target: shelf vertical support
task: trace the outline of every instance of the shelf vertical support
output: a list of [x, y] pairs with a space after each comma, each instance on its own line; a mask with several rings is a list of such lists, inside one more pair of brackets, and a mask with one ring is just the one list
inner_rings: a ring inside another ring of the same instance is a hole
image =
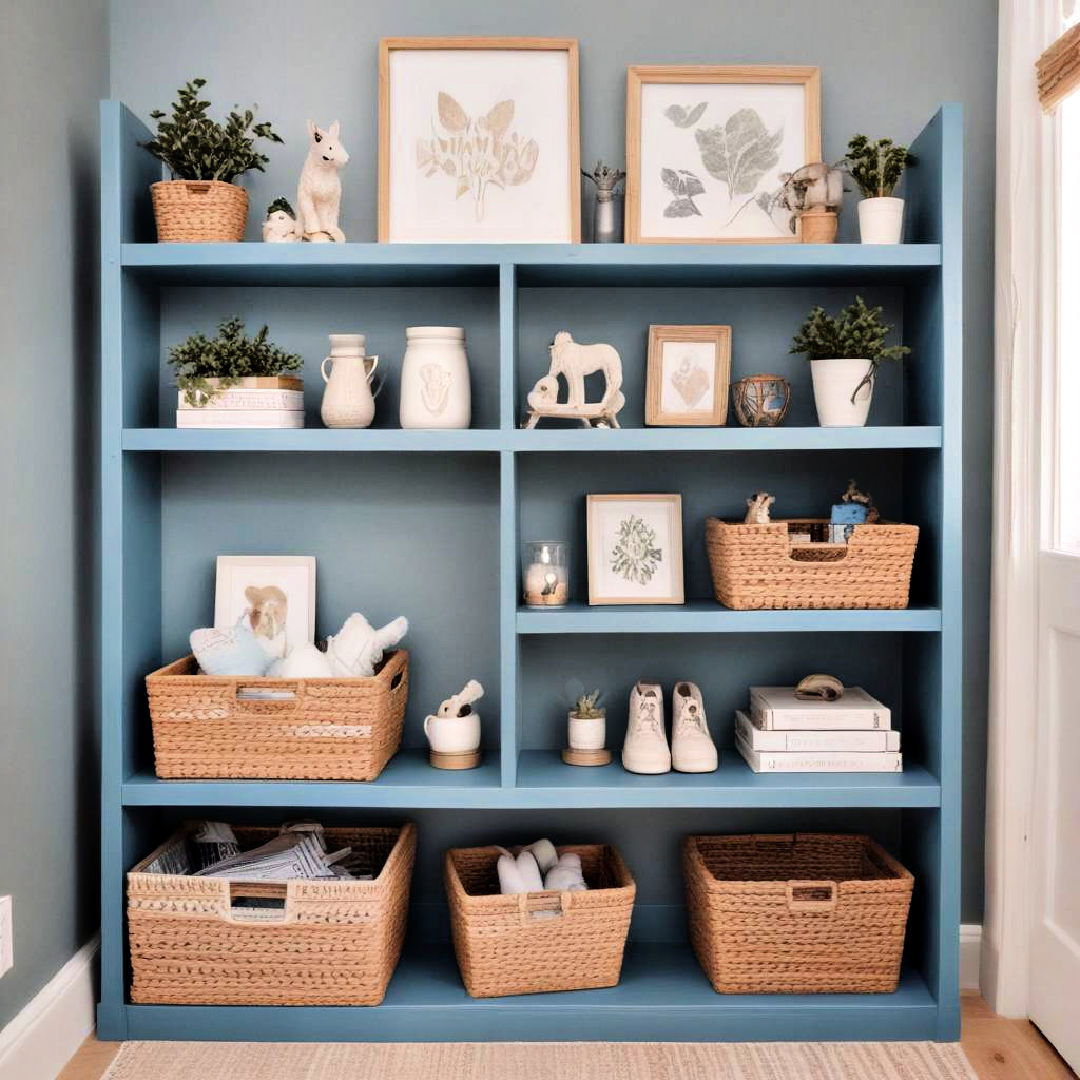
[[501, 707], [500, 733], [501, 747], [501, 782], [504, 787], [513, 787], [516, 782], [519, 718], [519, 643], [516, 631], [516, 612], [518, 592], [518, 560], [517, 461], [513, 451], [500, 451], [500, 655]]

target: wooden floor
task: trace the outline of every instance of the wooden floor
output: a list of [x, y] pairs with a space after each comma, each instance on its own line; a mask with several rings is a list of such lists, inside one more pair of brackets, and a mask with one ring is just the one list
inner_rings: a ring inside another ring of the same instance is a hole
[[[980, 1080], [1076, 1080], [1076, 1076], [1062, 1061], [1036, 1028], [1029, 1021], [1005, 1019], [994, 1014], [978, 994], [964, 995], [962, 1045]], [[99, 1042], [91, 1036], [56, 1080], [100, 1080], [122, 1044]], [[277, 1080], [290, 1080], [286, 1076]]]

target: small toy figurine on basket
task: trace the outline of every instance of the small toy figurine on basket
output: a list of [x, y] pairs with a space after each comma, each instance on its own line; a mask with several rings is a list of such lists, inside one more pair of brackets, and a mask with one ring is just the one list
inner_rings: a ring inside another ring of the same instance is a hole
[[425, 718], [423, 728], [430, 745], [429, 762], [433, 767], [452, 770], [463, 770], [477, 767], [481, 762], [480, 743], [481, 733], [479, 715], [472, 709], [472, 704], [483, 696], [483, 686], [475, 679], [468, 681], [459, 693], [452, 695], [441, 703], [436, 713]]
[[[528, 418], [523, 426], [528, 429], [534, 428], [541, 417], [579, 420], [585, 428], [619, 428], [617, 415], [626, 403], [621, 391], [622, 369], [620, 355], [611, 345], [601, 343], [585, 345], [575, 342], [569, 331], [562, 330], [556, 333], [550, 349], [550, 366], [546, 375], [539, 380], [527, 396]], [[605, 382], [604, 394], [599, 402], [590, 403], [585, 400], [585, 376], [602, 372]], [[567, 402], [559, 402], [560, 374], [567, 384]]]
[[732, 388], [734, 409], [739, 423], [747, 427], [762, 427], [777, 426], [783, 422], [790, 404], [791, 388], [787, 380], [780, 376], [771, 374], [756, 374], [741, 379]]
[[855, 481], [851, 479], [840, 503], [832, 505], [830, 514], [829, 539], [830, 543], [847, 543], [850, 539], [856, 524], [873, 524], [879, 521], [880, 515], [870, 495], [861, 491]]

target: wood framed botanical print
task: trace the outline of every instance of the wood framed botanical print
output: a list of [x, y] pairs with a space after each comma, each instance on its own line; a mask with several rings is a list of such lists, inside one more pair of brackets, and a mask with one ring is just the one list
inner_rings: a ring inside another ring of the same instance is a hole
[[626, 123], [627, 171], [624, 232], [628, 243], [795, 242], [791, 212], [780, 204], [781, 176], [820, 159], [820, 70], [814, 66], [632, 66], [628, 69]]
[[731, 327], [726, 325], [700, 326], [650, 325], [649, 332], [646, 390], [645, 424], [651, 426], [721, 426], [726, 423], [731, 361]]
[[572, 38], [465, 37], [461, 38], [385, 38], [380, 43], [379, 189], [379, 242], [580, 243], [580, 205], [578, 43]]
[[589, 605], [657, 604], [682, 604], [684, 599], [682, 544], [681, 497], [677, 494], [588, 495], [586, 501]]

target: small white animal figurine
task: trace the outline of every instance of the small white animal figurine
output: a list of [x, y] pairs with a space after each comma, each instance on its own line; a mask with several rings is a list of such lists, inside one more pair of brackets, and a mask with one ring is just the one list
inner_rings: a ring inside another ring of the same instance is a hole
[[472, 704], [483, 696], [484, 692], [482, 685], [474, 679], [467, 682], [462, 691], [444, 700], [440, 705], [436, 715], [440, 717], [455, 717], [467, 715]]
[[758, 525], [769, 524], [771, 520], [770, 513], [770, 508], [776, 497], [760, 490], [746, 500], [748, 508], [744, 523]]
[[307, 123], [310, 140], [309, 152], [299, 180], [296, 205], [298, 233], [302, 239], [312, 242], [334, 242], [343, 243], [347, 240], [338, 225], [341, 197], [340, 171], [349, 160], [349, 156], [339, 137], [340, 124], [336, 120], [326, 129], [322, 129], [309, 119]]
[[361, 613], [354, 613], [347, 620], [338, 634], [327, 639], [326, 653], [332, 675], [336, 677], [371, 677], [386, 651], [392, 648], [404, 637], [408, 630], [408, 621], [403, 617], [398, 617], [377, 631]]
[[297, 224], [294, 211], [286, 198], [280, 197], [273, 200], [268, 206], [266, 218], [263, 223], [262, 232], [264, 242], [273, 243], [292, 243], [299, 242], [301, 238], [297, 231]]
[[[569, 330], [557, 332], [549, 349], [550, 365], [547, 374], [539, 380], [527, 397], [529, 416], [524, 427], [533, 429], [541, 417], [579, 419], [584, 427], [601, 426], [619, 428], [617, 414], [626, 402], [621, 390], [622, 368], [620, 356], [613, 346], [602, 343], [585, 345], [575, 342]], [[602, 372], [605, 383], [604, 393], [600, 402], [585, 402], [585, 376]], [[567, 401], [561, 404], [558, 400], [560, 374], [567, 384]]]

